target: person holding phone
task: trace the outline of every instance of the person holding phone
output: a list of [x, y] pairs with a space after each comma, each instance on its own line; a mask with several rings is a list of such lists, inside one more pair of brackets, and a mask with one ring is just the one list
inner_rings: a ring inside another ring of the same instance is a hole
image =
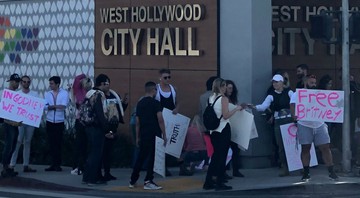
[[111, 83], [110, 78], [103, 74], [107, 81], [104, 85], [104, 92], [106, 99], [106, 104], [108, 112], [109, 130], [105, 136], [105, 141], [103, 151], [102, 165], [104, 170], [104, 174], [102, 177], [105, 181], [116, 180], [117, 178], [110, 173], [111, 162], [112, 158], [113, 150], [113, 146], [118, 137], [117, 130], [120, 123], [124, 125], [124, 118], [123, 120], [124, 112], [128, 105], [128, 95], [126, 92], [124, 95], [124, 99], [120, 98], [120, 95], [115, 92], [114, 90], [110, 89]]

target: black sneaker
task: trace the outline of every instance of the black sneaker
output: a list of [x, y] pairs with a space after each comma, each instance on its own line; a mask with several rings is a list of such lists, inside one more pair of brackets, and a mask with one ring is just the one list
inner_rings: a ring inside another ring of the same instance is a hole
[[24, 166], [23, 171], [24, 172], [36, 172], [37, 170], [36, 169], [32, 169], [32, 168], [28, 166]]
[[6, 178], [10, 177], [10, 176], [6, 170], [2, 170], [1, 173], [1, 177]]
[[14, 177], [18, 175], [18, 172], [14, 171], [14, 169], [13, 168], [10, 168], [6, 169], [6, 170], [10, 176], [10, 177]]
[[212, 182], [205, 182], [203, 186], [204, 191], [205, 190], [208, 190], [215, 189], [215, 184]]
[[46, 172], [52, 171], [55, 171], [55, 167], [53, 166], [51, 166], [45, 169]]
[[224, 174], [224, 178], [225, 180], [229, 180], [234, 179], [226, 173]]
[[338, 181], [339, 179], [339, 178], [336, 174], [335, 172], [331, 172], [330, 174], [329, 172], [329, 179], [334, 181]]
[[244, 177], [244, 176], [240, 171], [237, 171], [233, 172], [233, 177]]
[[303, 173], [303, 175], [301, 179], [303, 181], [309, 181], [311, 179], [310, 174], [306, 173]]
[[104, 179], [105, 181], [116, 180], [117, 178], [109, 173], [108, 173], [104, 175]]
[[194, 173], [186, 169], [181, 169], [179, 172], [179, 176], [192, 176], [193, 174]]
[[165, 173], [166, 171], [165, 175], [168, 177], [172, 176], [171, 172], [166, 168]]
[[220, 185], [216, 185], [215, 189], [216, 191], [231, 190], [232, 188], [232, 186], [228, 186], [224, 184], [218, 184]]

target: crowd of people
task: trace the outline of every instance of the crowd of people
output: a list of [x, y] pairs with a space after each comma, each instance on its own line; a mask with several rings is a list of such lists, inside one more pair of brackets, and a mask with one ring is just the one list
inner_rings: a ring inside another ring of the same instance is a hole
[[[245, 177], [240, 171], [240, 150], [238, 145], [231, 141], [231, 128], [229, 120], [236, 112], [241, 110], [268, 112], [268, 124], [273, 125], [274, 153], [275, 163], [282, 167], [279, 176], [283, 177], [290, 175], [280, 129], [281, 124], [296, 123], [298, 129], [297, 138], [301, 147], [301, 160], [303, 165], [302, 180], [306, 181], [310, 179], [310, 151], [312, 142], [319, 148], [329, 173], [329, 178], [335, 180], [339, 179], [334, 170], [334, 165], [330, 148], [329, 123], [298, 120], [295, 114], [295, 108], [297, 93], [291, 88], [288, 72], [277, 70], [271, 80], [272, 84], [267, 91], [264, 101], [260, 104], [242, 103], [238, 102], [238, 90], [234, 82], [213, 76], [206, 81], [206, 92], [200, 96], [199, 112], [194, 116], [188, 129], [180, 159], [175, 159], [171, 156], [166, 156], [166, 176], [172, 175], [168, 168], [170, 163], [175, 161], [179, 166], [179, 176], [192, 176], [197, 168], [207, 171], [203, 189], [228, 190], [233, 188], [225, 183], [233, 177]], [[74, 164], [71, 174], [82, 175], [82, 182], [90, 186], [101, 184], [118, 179], [110, 172], [114, 141], [117, 141], [119, 124], [124, 124], [124, 112], [127, 108], [128, 102], [127, 93], [123, 98], [110, 87], [110, 79], [106, 74], [101, 74], [96, 77], [93, 83], [88, 76], [82, 74], [75, 77], [70, 91], [60, 88], [61, 80], [60, 76], [52, 76], [49, 80], [49, 91], [45, 93], [46, 130], [51, 158], [51, 165], [44, 171], [62, 171], [61, 164], [62, 137], [64, 131], [65, 109], [68, 105], [69, 97], [76, 103], [75, 140]], [[170, 69], [160, 69], [159, 74], [159, 84], [151, 81], [144, 84], [144, 94], [137, 103], [134, 113], [135, 137], [135, 143], [138, 150], [129, 182], [129, 188], [135, 188], [142, 169], [146, 168], [146, 175], [144, 179], [144, 189], [151, 190], [157, 190], [162, 188], [153, 181], [154, 177], [155, 137], [163, 138], [165, 146], [167, 141], [162, 113], [164, 107], [171, 110], [173, 114], [179, 113], [180, 103], [177, 88], [170, 83], [171, 73]], [[34, 132], [34, 127], [22, 123], [4, 119], [3, 123], [5, 144], [2, 159], [3, 169], [1, 173], [1, 177], [13, 177], [19, 174], [14, 169], [17, 159], [20, 146], [24, 144], [23, 159], [23, 172], [37, 172], [29, 164], [31, 140]], [[329, 75], [325, 75], [320, 79], [318, 85], [316, 76], [309, 74], [309, 67], [305, 64], [300, 64], [296, 70], [298, 81], [295, 88], [332, 90], [332, 79]], [[20, 77], [17, 73], [10, 76], [8, 89], [39, 97], [38, 93], [30, 89], [31, 78], [26, 75]], [[203, 123], [203, 115], [206, 107], [211, 104], [220, 121], [218, 128], [211, 130], [207, 130]], [[355, 110], [359, 108], [360, 87], [352, 78], [351, 85], [351, 104]], [[352, 150], [355, 164], [360, 165], [358, 146], [358, 138], [352, 138]], [[351, 113], [352, 130], [359, 126], [360, 121], [358, 111]], [[231, 163], [226, 164], [229, 147], [232, 151]], [[232, 169], [232, 177], [226, 173], [226, 169]], [[234, 105], [233, 109], [229, 111], [229, 104]], [[21, 82], [21, 90], [18, 89]]]

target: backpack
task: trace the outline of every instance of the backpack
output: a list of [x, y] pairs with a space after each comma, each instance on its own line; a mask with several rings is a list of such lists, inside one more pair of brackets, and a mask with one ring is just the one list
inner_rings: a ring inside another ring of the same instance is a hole
[[94, 111], [93, 106], [95, 102], [97, 94], [95, 94], [100, 92], [95, 90], [91, 89], [93, 90], [88, 91], [84, 100], [80, 106], [79, 109], [79, 115], [80, 123], [85, 126], [87, 126], [91, 125], [95, 123], [96, 117]]
[[203, 121], [204, 125], [207, 130], [213, 130], [219, 127], [221, 118], [222, 118], [222, 114], [220, 118], [217, 117], [216, 112], [215, 112], [213, 107], [216, 102], [221, 96], [218, 96], [212, 104], [211, 105], [208, 98], [208, 104], [204, 112], [203, 117]]

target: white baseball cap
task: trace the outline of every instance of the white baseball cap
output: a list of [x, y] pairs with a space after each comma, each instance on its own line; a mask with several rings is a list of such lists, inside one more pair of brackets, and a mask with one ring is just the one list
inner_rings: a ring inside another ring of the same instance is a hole
[[274, 75], [272, 79], [274, 81], [278, 81], [276, 82], [282, 81], [283, 82], [284, 81], [283, 77], [279, 74], [275, 74], [277, 75]]

